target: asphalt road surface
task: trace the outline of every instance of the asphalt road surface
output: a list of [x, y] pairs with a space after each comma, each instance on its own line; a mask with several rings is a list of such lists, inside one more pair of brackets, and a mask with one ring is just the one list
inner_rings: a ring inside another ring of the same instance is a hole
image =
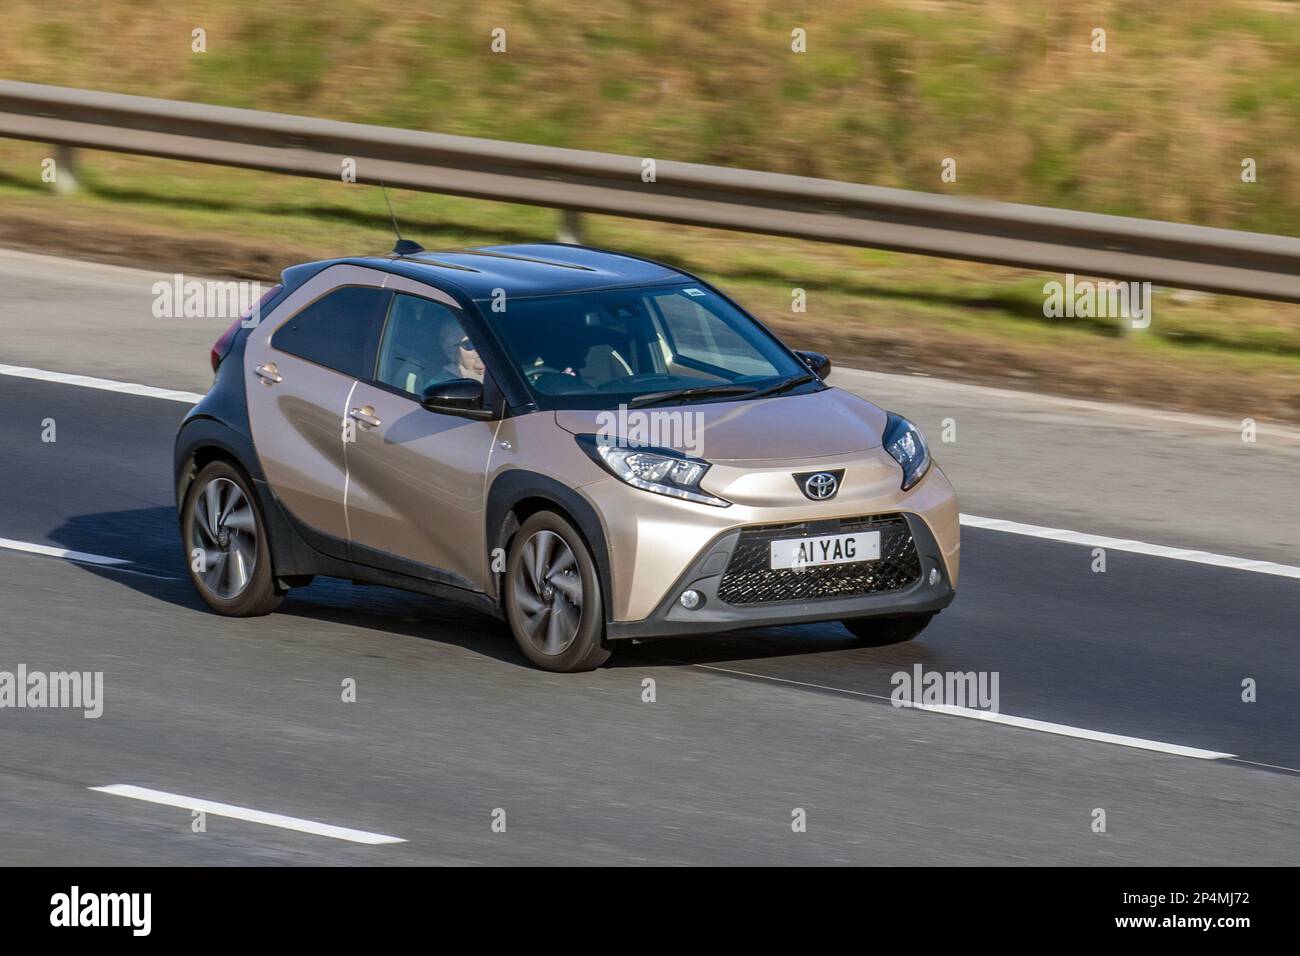
[[[1108, 549], [1106, 573], [1093, 573], [1090, 546], [966, 527], [958, 600], [912, 645], [860, 649], [834, 624], [622, 645], [607, 667], [586, 675], [549, 675], [528, 667], [500, 623], [426, 597], [326, 580], [295, 592], [273, 616], [228, 620], [207, 612], [184, 578], [170, 485], [171, 441], [185, 404], [0, 374], [0, 669], [103, 671], [103, 716], [86, 720], [80, 711], [0, 708], [0, 862], [12, 864], [810, 863], [1293, 864], [1300, 862], [1299, 579]], [[1017, 396], [935, 382], [851, 373], [836, 380], [874, 395], [936, 434], [944, 417], [957, 418], [958, 442], [935, 447], [972, 514], [1287, 563], [1296, 556], [1295, 433], [1267, 428], [1244, 450], [1233, 423]], [[131, 314], [144, 272], [1, 258], [0, 361], [199, 391], [210, 330], [148, 328], [148, 311], [105, 335], [102, 316]], [[891, 707], [892, 675], [920, 664], [927, 670], [998, 672], [1002, 723]], [[192, 811], [91, 789], [126, 785], [228, 806], [194, 833]], [[123, 560], [111, 567], [38, 553], [40, 546]], [[1242, 702], [1242, 680], [1256, 681], [1258, 700]], [[47, 418], [56, 421], [57, 441], [41, 441]], [[355, 680], [357, 701], [343, 702], [342, 684]], [[643, 702], [644, 680], [655, 681], [655, 702]], [[806, 831], [791, 829], [796, 808], [806, 814]], [[1232, 756], [1179, 755], [1178, 746]], [[62, 282], [80, 295], [45, 295]], [[405, 842], [354, 842], [371, 834]]]

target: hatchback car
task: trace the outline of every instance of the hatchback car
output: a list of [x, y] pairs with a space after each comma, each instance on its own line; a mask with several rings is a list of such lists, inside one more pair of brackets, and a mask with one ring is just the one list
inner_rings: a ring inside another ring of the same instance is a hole
[[793, 351], [722, 292], [694, 275], [635, 257], [571, 245], [529, 244], [435, 253], [413, 251], [295, 265], [212, 349], [215, 384], [180, 426], [174, 454], [178, 512], [190, 575], [205, 603], [221, 614], [243, 616], [270, 613], [288, 590], [327, 575], [449, 597], [504, 619], [527, 659], [551, 671], [578, 671], [600, 666], [618, 640], [839, 620], [862, 642], [881, 644], [911, 639], [954, 597], [958, 574], [959, 518], [955, 495], [915, 425], [825, 381], [831, 363], [818, 353]]

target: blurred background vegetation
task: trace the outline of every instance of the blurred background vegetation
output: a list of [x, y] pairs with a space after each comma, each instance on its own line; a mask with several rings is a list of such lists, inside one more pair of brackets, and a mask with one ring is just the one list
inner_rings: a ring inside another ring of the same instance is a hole
[[[1017, 201], [1271, 232], [1294, 232], [1300, 204], [1300, 9], [1282, 0], [672, 0], [450, 0], [395, 4], [388, 0], [233, 0], [163, 3], [153, 0], [5, 0], [0, 67], [6, 77], [454, 133], [778, 171], [929, 191], [940, 189]], [[1243, 157], [1257, 159], [1260, 181], [1250, 186], [1239, 180]], [[197, 26], [207, 31], [207, 53], [191, 54], [189, 33]], [[940, 183], [940, 160], [958, 159], [958, 182]], [[490, 52], [490, 31], [507, 30], [507, 53]], [[791, 30], [807, 31], [807, 53], [791, 52]], [[1106, 29], [1106, 53], [1091, 52], [1091, 31]]]
[[[502, 139], [792, 173], [888, 186], [1295, 235], [1300, 208], [1300, 4], [1289, 0], [688, 0], [446, 0], [397, 4], [375, 0], [235, 0], [165, 3], [149, 0], [5, 0], [0, 27], [0, 77]], [[851, 364], [1168, 405], [1300, 420], [1300, 307], [1161, 291], [1150, 334], [1120, 337], [1114, 323], [1042, 317], [1043, 274], [603, 217], [587, 217], [589, 241], [677, 263], [725, 285], [796, 344], [819, 346]], [[295, 259], [384, 250], [392, 243], [382, 198], [372, 188], [107, 154], [84, 154], [78, 194], [55, 198], [39, 174], [48, 147], [0, 140], [0, 243], [210, 273], [272, 276]], [[546, 210], [411, 193], [393, 195], [407, 232], [429, 247], [553, 238], [556, 215]], [[808, 289], [808, 314], [790, 313], [791, 287]], [[944, 157], [957, 159], [957, 182], [939, 179]], [[1257, 183], [1240, 180], [1245, 157], [1257, 161]], [[793, 29], [806, 30], [807, 53], [791, 52]], [[492, 30], [506, 29], [506, 53], [491, 52]], [[206, 53], [190, 51], [195, 27], [206, 32]], [[1106, 30], [1106, 53], [1092, 52], [1094, 28]]]

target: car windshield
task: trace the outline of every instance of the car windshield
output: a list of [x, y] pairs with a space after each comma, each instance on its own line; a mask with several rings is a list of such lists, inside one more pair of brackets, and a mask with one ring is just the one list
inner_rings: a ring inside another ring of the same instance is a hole
[[[808, 373], [806, 368], [750, 318], [713, 291], [696, 285], [658, 286], [506, 300], [501, 312], [484, 303], [485, 314], [508, 354], [524, 377], [540, 409], [608, 409], [627, 403], [736, 400]], [[819, 387], [805, 382], [800, 388]]]

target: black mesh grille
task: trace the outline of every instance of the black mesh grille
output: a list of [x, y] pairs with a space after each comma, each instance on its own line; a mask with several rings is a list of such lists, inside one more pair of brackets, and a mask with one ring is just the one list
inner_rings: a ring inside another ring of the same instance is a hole
[[[719, 598], [730, 605], [745, 605], [880, 593], [909, 587], [921, 577], [921, 565], [906, 519], [898, 514], [871, 517], [766, 525], [743, 530], [718, 589]], [[775, 540], [858, 531], [878, 529], [881, 533], [881, 556], [879, 560], [799, 569], [770, 569], [770, 543]]]

